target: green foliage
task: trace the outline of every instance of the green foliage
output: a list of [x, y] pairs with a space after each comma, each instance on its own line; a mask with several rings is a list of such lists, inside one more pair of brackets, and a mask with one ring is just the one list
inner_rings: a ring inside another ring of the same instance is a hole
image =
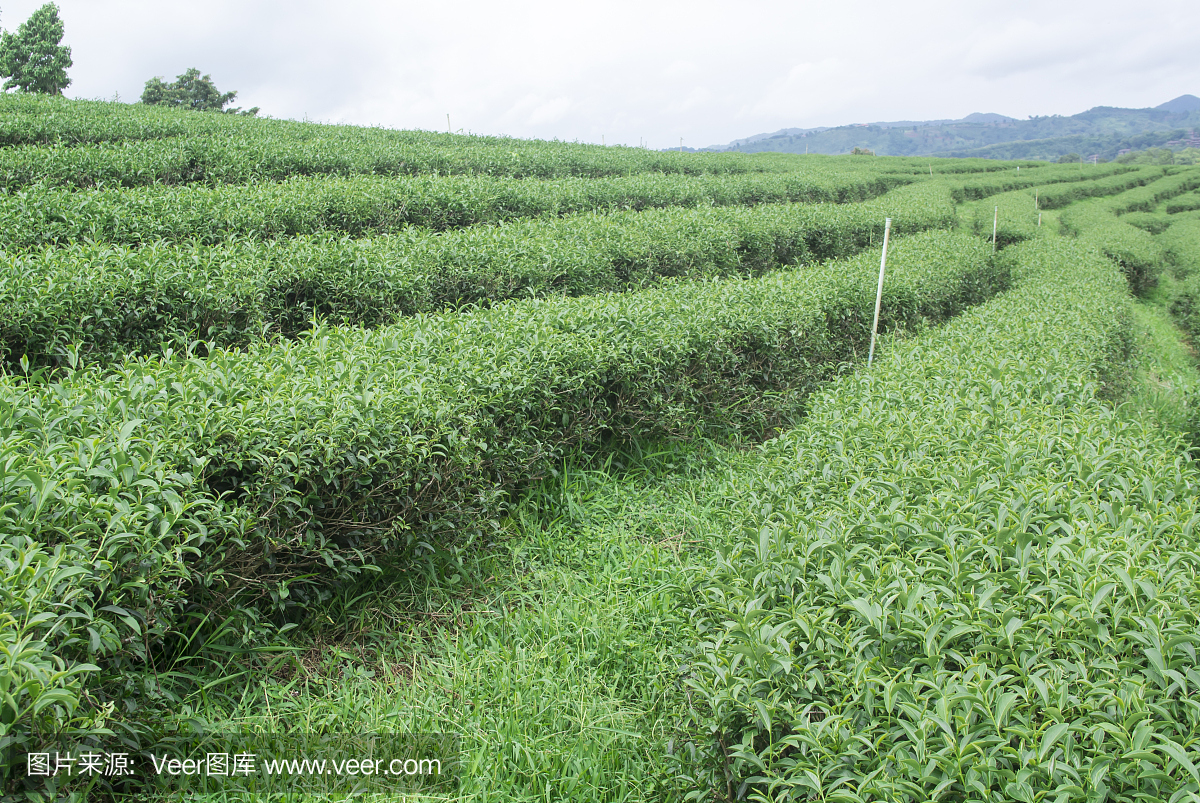
[[[1158, 239], [1171, 263], [1178, 280], [1171, 287], [1168, 301], [1171, 314], [1179, 324], [1188, 334], [1193, 344], [1200, 343], [1200, 219], [1178, 220], [1163, 234]], [[1200, 405], [1200, 399], [1196, 399], [1193, 406]], [[1193, 427], [1193, 431], [1200, 432], [1200, 428]]]
[[441, 230], [536, 216], [669, 207], [725, 206], [796, 202], [835, 203], [872, 198], [907, 181], [903, 177], [826, 172], [820, 175], [766, 174], [686, 176], [651, 174], [590, 179], [514, 180], [487, 176], [415, 177], [409, 178], [300, 176], [277, 183], [178, 187], [148, 186], [134, 190], [108, 189], [80, 192], [66, 188], [37, 185], [0, 196], [0, 247], [14, 251], [86, 240], [136, 245], [162, 240], [214, 244], [230, 240], [279, 238], [327, 231], [359, 236], [417, 226]]
[[1200, 170], [1192, 169], [1178, 169], [1138, 188], [1131, 189], [1121, 193], [1109, 207], [1120, 216], [1130, 212], [1153, 212], [1164, 202], [1200, 187]]
[[[1177, 398], [1168, 424], [1110, 408], [1131, 377], [1129, 303], [1110, 254], [1139, 292], [1151, 284], [1164, 257], [1186, 275], [1197, 214], [1163, 212], [1197, 184], [1180, 168], [1009, 164], [974, 161], [687, 154], [309, 124], [17, 94], [0, 96], [0, 349], [0, 739], [111, 725], [129, 738], [206, 721], [196, 710], [220, 698], [239, 723], [303, 728], [443, 723], [449, 705], [474, 758], [493, 762], [476, 787], [488, 795], [601, 799], [632, 784], [661, 798], [815, 796], [878, 799], [1183, 799], [1200, 788], [1186, 761], [1195, 748], [1195, 470], [1166, 433], [1188, 416]], [[619, 523], [589, 534], [585, 558], [612, 563], [604, 606], [524, 585], [532, 544], [511, 549], [520, 594], [504, 599], [464, 568], [528, 524], [548, 524], [570, 543], [611, 498], [578, 489], [577, 461], [619, 464], [649, 436], [673, 455], [709, 437], [761, 440], [804, 416], [808, 419], [761, 450], [730, 450], [738, 474], [620, 510], [685, 540], [700, 523], [722, 557], [654, 545], [662, 535]], [[374, 591], [393, 581], [417, 594], [426, 580], [452, 588], [455, 638], [410, 627], [420, 616], [406, 610], [375, 626], [409, 642], [402, 714], [389, 657], [312, 683], [304, 662], [264, 650], [306, 630], [320, 652], [348, 618], [378, 619]], [[868, 343], [883, 218], [894, 220], [882, 316], [884, 360], [876, 369], [845, 377]], [[445, 662], [435, 703], [410, 718], [421, 663]], [[273, 711], [251, 716], [260, 688], [242, 683], [304, 670], [304, 682], [264, 680]], [[372, 722], [357, 707], [368, 692], [389, 701]], [[1038, 230], [1033, 197], [1062, 209]], [[987, 242], [995, 206], [1002, 210], [998, 257]], [[671, 552], [672, 569], [644, 562], [648, 552]], [[320, 696], [306, 720], [295, 693]], [[1018, 288], [980, 309], [963, 312], [1010, 285]], [[670, 518], [691, 501], [702, 517]], [[583, 513], [578, 491], [603, 503]]]
[[1059, 218], [1062, 230], [1097, 248], [1120, 265], [1128, 280], [1132, 291], [1142, 295], [1156, 285], [1164, 262], [1162, 249], [1148, 232], [1123, 222], [1112, 213], [1110, 206], [1103, 201], [1092, 201], [1075, 205], [1063, 211]]
[[[1045, 233], [1039, 225], [1040, 211], [1061, 208], [1084, 198], [1109, 198], [1094, 208], [1099, 215], [1094, 224], [1109, 232], [1110, 215], [1122, 215], [1122, 223], [1135, 223], [1125, 214], [1133, 210], [1153, 209], [1165, 199], [1173, 197], [1200, 184], [1200, 173], [1193, 171], [1164, 175], [1161, 171], [1114, 168], [1109, 175], [1097, 178], [1090, 172], [1076, 171], [1075, 181], [1060, 181], [1053, 184], [1038, 184], [1028, 189], [1005, 192], [966, 206], [963, 216], [977, 235], [990, 238], [995, 223], [997, 244], [1001, 247]], [[1137, 269], [1156, 272], [1158, 265], [1148, 263]], [[1141, 238], [1142, 249], [1151, 248], [1148, 240]], [[1045, 170], [1034, 175], [1051, 177]], [[1076, 219], [1071, 214], [1067, 216], [1069, 225]]]
[[694, 582], [703, 601], [693, 615], [698, 639], [689, 677], [702, 736], [694, 744], [705, 764], [680, 759], [699, 791], [763, 801], [824, 796], [840, 800], [1183, 800], [1200, 790], [1194, 758], [1200, 718], [1192, 703], [1200, 679], [1194, 671], [1200, 597], [1194, 502], [1200, 475], [1157, 428], [1119, 416], [1097, 396], [1107, 375], [1125, 359], [1130, 333], [1125, 285], [1107, 260], [1072, 243], [1041, 238], [1008, 249], [1015, 289], [938, 331], [892, 350], [877, 370], [858, 375], [821, 396], [800, 428], [767, 446], [756, 469], [732, 476], [727, 493], [730, 542]]
[[1083, 161], [1079, 153], [1072, 152], [1061, 156], [1055, 161], [1059, 164], [1075, 163]]
[[47, 3], [35, 11], [28, 20], [20, 25], [16, 33], [5, 31], [0, 34], [0, 75], [6, 78], [2, 89], [17, 88], [23, 92], [59, 95], [71, 82], [65, 70], [72, 66], [71, 48], [59, 44], [64, 34], [64, 25], [58, 15], [58, 7], [52, 3]]
[[1151, 234], [1156, 225], [1143, 229], [1126, 221], [1125, 213], [1137, 210], [1149, 210], [1200, 185], [1200, 170], [1193, 168], [1168, 168], [1162, 177], [1106, 199], [1076, 205], [1064, 211], [1060, 218], [1064, 231], [1090, 241], [1122, 266], [1135, 293], [1142, 294], [1155, 285], [1165, 259], [1170, 258]]
[[201, 76], [199, 70], [190, 67], [172, 83], [165, 83], [159, 75], [147, 81], [140, 99], [144, 105], [158, 105], [195, 111], [213, 111], [231, 113], [239, 113], [246, 116], [255, 116], [260, 109], [256, 107], [243, 111], [237, 108], [225, 109], [236, 99], [237, 91], [231, 91], [223, 94], [216, 88], [209, 75]]
[[1200, 148], [1188, 147], [1174, 153], [1174, 164], [1179, 165], [1195, 165], [1200, 164]]
[[[76, 577], [46, 604], [58, 605], [62, 629], [44, 643], [72, 671], [93, 662], [108, 674], [169, 664], [211, 615], [252, 641], [270, 612], [301, 610], [384, 554], [421, 544], [442, 544], [489, 525], [528, 482], [552, 470], [567, 452], [605, 437], [693, 433], [698, 426], [760, 432], [799, 410], [810, 390], [867, 345], [878, 261], [868, 254], [821, 269], [795, 269], [752, 280], [689, 282], [639, 293], [514, 303], [467, 315], [421, 316], [378, 330], [320, 328], [298, 342], [186, 357], [128, 361], [107, 371], [79, 371], [47, 385], [5, 376], [0, 383], [0, 435], [9, 482], [3, 514], [3, 544], [60, 547]], [[1000, 289], [1007, 279], [983, 245], [966, 235], [930, 233], [897, 240], [882, 318], [885, 329], [940, 321]], [[91, 694], [132, 711], [163, 692], [151, 687], [105, 685]]]
[[[1039, 188], [1045, 186], [1065, 193], [1094, 192], [1106, 194], [1128, 185], [1128, 178], [1123, 180], [1118, 177], [1133, 172], [1133, 168], [1111, 165], [1088, 167], [1086, 171], [1081, 171], [1077, 168], [1046, 166], [1021, 172], [1012, 170], [965, 177], [956, 182], [952, 191], [955, 201], [962, 203], [1024, 188]], [[1101, 179], [1112, 179], [1112, 183], [1097, 186], [1093, 183]]]
[[1200, 273], [1200, 218], [1173, 218], [1170, 226], [1156, 239], [1163, 249], [1166, 257], [1171, 263], [1177, 275], [1187, 277], [1195, 273]]
[[117, 359], [129, 352], [154, 352], [164, 340], [185, 344], [198, 338], [228, 346], [244, 346], [266, 331], [290, 337], [310, 327], [314, 314], [334, 323], [375, 326], [405, 315], [534, 295], [580, 295], [647, 286], [669, 277], [757, 275], [787, 264], [842, 257], [879, 240], [883, 217], [892, 216], [897, 233], [949, 227], [955, 212], [944, 186], [918, 183], [861, 204], [772, 204], [749, 208], [673, 208], [531, 219], [437, 234], [417, 229], [367, 240], [308, 237], [265, 243], [245, 241], [218, 248], [145, 246], [136, 250], [85, 245], [0, 260], [0, 347], [10, 367], [26, 356], [34, 366]]
[[1171, 165], [1176, 164], [1174, 152], [1167, 148], [1152, 147], [1147, 149], [1134, 151], [1116, 157], [1115, 161], [1122, 164], [1143, 165]]
[[1194, 211], [1200, 209], [1200, 192], [1196, 192], [1174, 199], [1172, 202], [1165, 204], [1165, 211], [1169, 216], [1183, 212]]
[[[798, 160], [735, 155], [662, 153], [637, 148], [600, 146], [495, 137], [353, 127], [247, 117], [241, 115], [187, 114], [162, 106], [0, 95], [0, 145], [92, 145], [86, 149], [24, 149], [3, 158], [14, 159], [26, 185], [52, 174], [56, 182], [86, 187], [105, 180], [127, 186], [148, 183], [178, 183], [183, 180], [233, 183], [314, 174], [442, 175], [467, 173], [521, 178], [594, 177], [656, 172], [696, 175], [715, 173], [784, 172]], [[14, 163], [6, 161], [0, 175], [11, 176]]]
[[1155, 235], [1159, 235], [1168, 229], [1172, 225], [1172, 220], [1168, 215], [1149, 212], [1131, 212], [1122, 216], [1122, 221]]
[[1045, 228], [1039, 225], [1040, 216], [1036, 193], [1043, 191], [1045, 187], [1038, 187], [1032, 190], [1020, 190], [998, 194], [963, 209], [961, 214], [964, 222], [975, 235], [991, 241], [994, 228], [997, 247], [1001, 249], [1013, 244], [1044, 234], [1049, 235], [1051, 230], [1048, 224]]
[[1083, 180], [1073, 183], [1062, 183], [1052, 187], [1046, 187], [1039, 191], [1038, 209], [1059, 209], [1082, 199], [1114, 195], [1156, 181], [1164, 176], [1163, 170], [1156, 168], [1143, 168], [1136, 170], [1122, 170], [1116, 166], [1108, 166], [1112, 174], [1093, 179], [1088, 173], [1099, 168], [1086, 165], [1079, 171]]

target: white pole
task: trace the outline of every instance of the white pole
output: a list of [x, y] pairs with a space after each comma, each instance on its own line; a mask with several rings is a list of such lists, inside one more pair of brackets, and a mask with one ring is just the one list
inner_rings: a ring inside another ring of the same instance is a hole
[[1042, 213], [1039, 211], [1038, 223], [1038, 227], [1042, 226], [1041, 225], [1042, 217]]
[[886, 217], [885, 224], [884, 240], [882, 251], [877, 294], [868, 359], [868, 368], [872, 364], [876, 341], [881, 304], [885, 272], [887, 249], [890, 231], [891, 219]]
[[452, 133], [451, 125], [450, 120], [450, 116], [448, 112], [447, 114], [447, 119], [448, 133]]
[[996, 242], [998, 222], [998, 206], [996, 206], [994, 216], [993, 238], [992, 242], [993, 248], [993, 253], [996, 249]]

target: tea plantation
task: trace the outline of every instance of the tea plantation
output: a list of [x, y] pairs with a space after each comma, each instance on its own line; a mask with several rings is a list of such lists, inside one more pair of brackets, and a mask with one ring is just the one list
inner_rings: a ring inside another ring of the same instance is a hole
[[[2, 793], [21, 800], [308, 799], [274, 793], [169, 791], [150, 778], [61, 772], [30, 778], [24, 756], [52, 744], [81, 752], [118, 745], [132, 757], [216, 735], [443, 734], [453, 745], [454, 777], [408, 798], [489, 801], [1200, 801], [1200, 467], [1200, 381], [1191, 344], [1200, 334], [1200, 168], [890, 158], [685, 153], [303, 123], [21, 95], [0, 95], [0, 741], [8, 760]], [[876, 360], [866, 365], [886, 218], [891, 221]], [[395, 799], [402, 792], [347, 784], [311, 799]]]

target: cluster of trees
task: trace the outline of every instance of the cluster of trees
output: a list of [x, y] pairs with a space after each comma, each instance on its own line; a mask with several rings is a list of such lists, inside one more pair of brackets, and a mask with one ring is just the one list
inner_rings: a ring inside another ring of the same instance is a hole
[[209, 74], [201, 76], [198, 69], [189, 68], [185, 73], [178, 75], [175, 82], [165, 83], [159, 75], [146, 82], [140, 102], [150, 105], [162, 105], [204, 111], [215, 111], [253, 116], [258, 114], [259, 106], [244, 110], [237, 107], [225, 108], [237, 97], [237, 91], [232, 91], [222, 94], [216, 87]]
[[1178, 151], [1173, 151], [1169, 148], [1155, 147], [1123, 154], [1116, 157], [1115, 161], [1120, 163], [1140, 165], [1144, 164], [1153, 165], [1194, 165], [1200, 163], [1200, 148], [1188, 147]]
[[[1151, 147], [1122, 154], [1111, 160], [1122, 164], [1143, 165], [1191, 165], [1200, 164], [1200, 148], [1188, 147], [1178, 151], [1163, 147]], [[1078, 153], [1068, 153], [1056, 159], [1058, 163], [1072, 163], [1084, 161], [1083, 157]], [[1097, 161], [1104, 163], [1110, 160], [1102, 156]]]
[[[4, 77], [3, 90], [15, 89], [24, 92], [58, 95], [72, 82], [65, 71], [73, 65], [70, 47], [61, 44], [65, 29], [56, 4], [47, 3], [35, 11], [28, 20], [20, 25], [15, 33], [7, 31], [0, 32], [0, 77]], [[190, 68], [171, 83], [165, 83], [160, 75], [146, 81], [141, 101], [149, 105], [163, 105], [197, 110], [256, 115], [259, 107], [243, 110], [238, 107], [228, 108], [237, 96], [237, 91], [221, 93], [208, 75], [201, 75], [198, 69]]]

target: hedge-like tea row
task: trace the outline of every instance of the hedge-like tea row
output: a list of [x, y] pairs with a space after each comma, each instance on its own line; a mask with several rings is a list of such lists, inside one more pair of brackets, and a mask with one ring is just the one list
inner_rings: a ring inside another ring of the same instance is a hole
[[1018, 171], [1012, 168], [1002, 172], [958, 178], [958, 185], [953, 190], [955, 201], [963, 203], [1017, 190], [1058, 184], [1065, 185], [1053, 188], [1057, 192], [1086, 192], [1094, 182], [1102, 178], [1109, 179], [1132, 172], [1138, 169], [1114, 163], [1110, 163], [1088, 168], [1085, 173], [1073, 165], [1047, 165], [1033, 169]]
[[1173, 218], [1165, 213], [1151, 212], [1135, 212], [1122, 214], [1122, 221], [1155, 235], [1163, 234], [1173, 223]]
[[1181, 327], [1186, 330], [1193, 343], [1200, 342], [1200, 273], [1194, 273], [1176, 283], [1171, 292], [1169, 300], [1169, 308], [1172, 315]]
[[257, 122], [240, 116], [189, 112], [163, 107], [111, 102], [69, 100], [61, 96], [49, 96], [32, 93], [6, 93], [0, 99], [0, 146], [65, 144], [69, 145], [108, 141], [123, 142], [238, 131], [252, 126]]
[[238, 238], [265, 239], [328, 231], [358, 236], [416, 226], [442, 230], [540, 215], [678, 206], [719, 206], [798, 202], [845, 202], [869, 199], [907, 181], [901, 178], [849, 172], [695, 176], [651, 174], [594, 179], [522, 180], [476, 176], [396, 178], [303, 176], [280, 183], [209, 187], [197, 185], [78, 191], [40, 185], [0, 196], [0, 248], [19, 250], [86, 240], [134, 245], [161, 240], [213, 244]]
[[439, 235], [417, 229], [364, 241], [318, 237], [264, 243], [244, 242], [225, 247], [145, 247], [138, 250], [85, 246], [3, 258], [0, 262], [0, 359], [11, 368], [25, 355], [34, 366], [60, 364], [72, 352], [87, 362], [158, 350], [162, 341], [206, 339], [225, 346], [243, 346], [268, 331], [289, 337], [309, 327], [315, 314], [336, 323], [376, 326], [403, 315], [532, 295], [582, 295], [645, 286], [669, 276], [757, 275], [786, 264], [843, 257], [878, 240], [885, 216], [892, 216], [898, 234], [952, 226], [956, 211], [943, 185], [914, 184], [861, 204], [672, 209], [525, 220], [499, 226], [463, 229]]
[[[81, 371], [49, 386], [0, 377], [0, 444], [6, 505], [0, 508], [0, 560], [39, 568], [8, 573], [11, 599], [29, 613], [23, 630], [33, 657], [13, 670], [19, 682], [36, 674], [80, 670], [73, 662], [91, 660], [109, 673], [139, 670], [188, 626], [189, 616], [242, 611], [237, 627], [253, 632], [256, 610], [302, 605], [333, 581], [355, 574], [381, 552], [415, 539], [435, 544], [502, 512], [508, 496], [555, 465], [570, 450], [608, 436], [691, 432], [698, 426], [762, 429], [800, 407], [809, 391], [866, 346], [874, 301], [878, 256], [871, 252], [838, 264], [780, 272], [760, 279], [684, 283], [649, 291], [592, 298], [524, 301], [468, 315], [420, 316], [379, 330], [321, 329], [296, 342], [197, 357], [128, 361], [109, 372]], [[995, 293], [1007, 280], [978, 239], [954, 233], [927, 233], [894, 242], [882, 319], [886, 328], [941, 320]], [[81, 679], [59, 675], [58, 681], [20, 687], [14, 706], [27, 725], [40, 695], [60, 694], [65, 706], [77, 702]], [[66, 719], [65, 709], [42, 709], [41, 719]], [[104, 684], [91, 687], [92, 702], [108, 700]]]
[[1167, 260], [1172, 264], [1173, 272], [1178, 280], [1171, 288], [1169, 307], [1174, 318], [1188, 333], [1194, 344], [1200, 342], [1200, 218], [1182, 219], [1174, 217], [1172, 225], [1155, 239], [1162, 247]]
[[1165, 210], [1167, 214], [1176, 214], [1183, 212], [1194, 211], [1200, 209], [1200, 192], [1195, 192], [1176, 199], [1165, 205]]
[[1117, 414], [1097, 397], [1108, 373], [1120, 367], [1132, 338], [1128, 297], [1119, 274], [1092, 249], [1040, 237], [1009, 249], [1015, 288], [940, 330], [890, 350], [877, 369], [856, 375], [816, 398], [806, 420], [730, 479], [720, 520], [731, 541], [692, 585], [705, 602], [692, 613], [698, 632], [692, 698], [703, 716], [699, 747], [711, 761], [696, 785], [754, 800], [979, 801], [1189, 800], [1200, 790], [1195, 762], [1200, 716], [1196, 647], [1200, 639], [1200, 557], [1197, 508], [1200, 472], [1157, 427]]
[[1041, 186], [1035, 189], [1025, 189], [1002, 193], [972, 204], [959, 211], [973, 233], [991, 241], [994, 229], [997, 249], [1050, 232], [1050, 226], [1043, 227], [1040, 223], [1042, 215], [1036, 207], [1035, 191], [1041, 192]]
[[1167, 258], [1173, 265], [1177, 274], [1182, 277], [1200, 271], [1200, 218], [1170, 218], [1172, 224], [1155, 239], [1161, 246]]
[[1059, 218], [1063, 230], [1096, 247], [1121, 266], [1133, 291], [1140, 294], [1156, 284], [1163, 265], [1164, 258], [1162, 250], [1152, 235], [1117, 218], [1112, 207], [1120, 201], [1096, 200], [1076, 204], [1064, 210]]
[[[1115, 195], [1153, 182], [1163, 177], [1168, 169], [1160, 167], [1140, 167], [1134, 170], [1117, 172], [1112, 175], [1097, 179], [1040, 188], [1038, 194], [1038, 207], [1044, 210], [1060, 209], [1083, 199]], [[1080, 174], [1087, 175], [1086, 171]]]
[[255, 181], [279, 181], [293, 176], [316, 175], [442, 176], [468, 174], [518, 178], [590, 178], [651, 173], [698, 175], [781, 172], [788, 163], [738, 154], [660, 154], [634, 148], [613, 148], [520, 140], [487, 142], [481, 137], [413, 132], [385, 132], [395, 136], [389, 140], [380, 130], [316, 125], [305, 135], [266, 132], [236, 137], [195, 136], [115, 144], [0, 148], [0, 186], [13, 190], [40, 183], [81, 188], [100, 186], [136, 187], [152, 184], [240, 184]]
[[[1147, 180], [1145, 175], [1126, 170], [1099, 181], [1090, 176], [1076, 184], [1040, 184], [1024, 189], [996, 194], [983, 201], [970, 204], [964, 215], [976, 235], [992, 238], [994, 226], [998, 248], [1034, 237], [1044, 232], [1041, 226], [1041, 210], [1058, 206], [1063, 193], [1080, 197], [1113, 196], [1102, 205], [1111, 214], [1118, 214], [1128, 209], [1138, 208], [1149, 198], [1182, 191], [1193, 178], [1171, 176], [1153, 181], [1143, 186], [1140, 182]], [[1043, 203], [1048, 194], [1051, 198], [1050, 207]], [[1132, 189], [1125, 189], [1130, 180], [1136, 183]], [[1088, 175], [1074, 167], [1077, 175]]]
[[1200, 187], [1200, 168], [1174, 168], [1175, 172], [1140, 187], [1123, 192], [1111, 207], [1116, 214], [1121, 215], [1131, 212], [1153, 212], [1165, 201], [1176, 197]]
[[10, 145], [0, 149], [0, 183], [9, 189], [43, 181], [84, 186], [111, 181], [123, 185], [199, 181], [237, 183], [312, 174], [446, 175], [467, 173], [524, 178], [592, 177], [652, 172], [690, 174], [759, 172], [778, 169], [793, 160], [734, 153], [681, 153], [558, 142], [270, 120], [123, 104], [48, 99], [31, 103], [6, 95], [0, 99], [0, 145]]
[[1053, 171], [1059, 166], [1039, 161], [1017, 160], [1002, 161], [982, 158], [961, 158], [949, 159], [934, 157], [888, 157], [878, 164], [877, 171], [885, 173], [895, 173], [919, 176], [939, 175], [947, 177], [963, 174], [982, 174], [995, 173], [1016, 175], [1021, 170], [1034, 170], [1049, 168]]

